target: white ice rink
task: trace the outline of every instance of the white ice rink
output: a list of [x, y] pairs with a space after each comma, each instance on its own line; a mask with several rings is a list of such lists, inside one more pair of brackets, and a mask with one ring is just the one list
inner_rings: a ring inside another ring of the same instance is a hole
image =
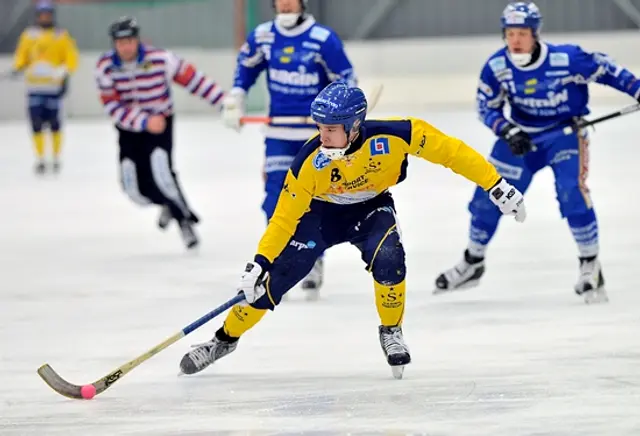
[[[67, 122], [63, 172], [57, 177], [36, 178], [32, 172], [32, 150], [26, 123], [0, 124], [0, 343], [0, 435], [105, 435], [314, 434], [446, 435], [609, 436], [640, 435], [640, 313], [639, 114], [604, 123], [592, 136], [590, 183], [601, 227], [601, 257], [611, 302], [606, 305], [587, 306], [572, 291], [578, 270], [576, 249], [566, 223], [560, 220], [550, 170], [541, 171], [527, 195], [528, 221], [522, 225], [505, 219], [488, 254], [488, 271], [480, 288], [436, 297], [431, 292], [436, 275], [459, 260], [466, 243], [468, 223], [467, 203], [473, 184], [440, 167], [413, 158], [407, 180], [394, 190], [408, 257], [408, 296], [404, 332], [414, 358], [401, 381], [394, 380], [379, 348], [372, 285], [355, 248], [346, 245], [329, 250], [326, 260], [326, 279], [320, 302], [305, 302], [300, 289], [243, 338], [237, 351], [200, 375], [177, 378], [179, 360], [192, 343], [207, 341], [223, 319], [216, 319], [147, 362], [92, 401], [69, 400], [54, 393], [36, 374], [37, 367], [47, 362], [74, 384], [90, 383], [153, 346], [232, 296], [240, 272], [253, 254], [264, 225], [260, 168], [263, 146], [259, 131], [253, 127], [240, 135], [222, 128], [215, 119], [178, 117], [176, 164], [186, 195], [203, 221], [199, 228], [203, 243], [199, 254], [185, 253], [175, 226], [165, 234], [156, 229], [157, 208], [137, 208], [123, 195], [118, 184], [115, 133], [106, 120]], [[470, 111], [420, 113], [435, 125], [486, 152], [493, 138]], [[598, 107], [597, 116], [613, 108]]]

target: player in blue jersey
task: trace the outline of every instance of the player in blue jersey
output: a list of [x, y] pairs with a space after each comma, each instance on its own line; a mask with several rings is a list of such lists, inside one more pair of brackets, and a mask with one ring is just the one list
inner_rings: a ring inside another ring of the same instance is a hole
[[[574, 288], [576, 293], [583, 296], [587, 302], [605, 300], [603, 272], [599, 261], [598, 225], [594, 208], [586, 184], [588, 165], [588, 139], [586, 130], [541, 143], [535, 139], [543, 132], [572, 125], [581, 117], [588, 114], [588, 84], [595, 82], [615, 88], [637, 100], [640, 95], [640, 83], [635, 76], [602, 53], [585, 52], [581, 47], [569, 44], [557, 45], [546, 43], [540, 39], [542, 16], [534, 3], [518, 2], [507, 6], [501, 17], [503, 35], [506, 45], [490, 57], [482, 69], [477, 94], [477, 107], [481, 119], [499, 138], [491, 151], [490, 160], [498, 169], [502, 176], [522, 192], [526, 191], [535, 173], [545, 167], [550, 166], [555, 176], [555, 186], [561, 214], [567, 221], [579, 250], [579, 278]], [[470, 239], [462, 261], [436, 278], [436, 293], [476, 285], [485, 271], [485, 251], [496, 230], [501, 215], [482, 189], [476, 191], [468, 207], [471, 214]], [[503, 110], [506, 102], [511, 108], [509, 116]]]
[[[307, 0], [274, 0], [273, 5], [276, 15], [274, 20], [259, 25], [251, 32], [239, 53], [233, 88], [223, 102], [223, 119], [228, 126], [238, 130], [241, 125], [240, 119], [244, 115], [245, 95], [255, 83], [261, 72], [265, 71], [270, 100], [269, 117], [292, 117], [285, 123], [271, 123], [266, 130], [266, 157], [264, 166], [265, 196], [262, 206], [268, 221], [273, 213], [288, 170], [296, 155], [306, 141], [317, 132], [312, 120], [308, 118], [312, 101], [326, 85], [339, 79], [355, 85], [356, 81], [351, 63], [347, 57], [340, 39], [333, 30], [316, 22], [313, 16], [306, 12]], [[315, 298], [323, 278], [323, 265], [321, 257], [310, 273], [302, 282], [302, 288], [310, 290], [309, 297]]]

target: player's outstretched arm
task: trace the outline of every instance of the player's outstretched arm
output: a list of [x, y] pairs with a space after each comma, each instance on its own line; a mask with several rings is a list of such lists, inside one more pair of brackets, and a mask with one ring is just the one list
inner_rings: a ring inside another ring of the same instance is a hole
[[413, 155], [448, 168], [480, 186], [487, 191], [492, 202], [500, 209], [503, 214], [515, 215], [517, 221], [522, 222], [526, 216], [523, 195], [500, 176], [495, 167], [482, 155], [459, 139], [445, 134], [423, 120], [411, 118], [411, 141], [408, 147], [408, 152]]
[[610, 57], [603, 53], [596, 52], [592, 53], [588, 53], [576, 46], [570, 63], [572, 71], [575, 77], [581, 78], [587, 82], [595, 82], [609, 86], [629, 95], [635, 99], [640, 101], [640, 82], [635, 75], [625, 68], [619, 65]]
[[173, 81], [188, 90], [191, 94], [199, 97], [212, 105], [218, 104], [224, 94], [221, 87], [192, 64], [182, 59], [167, 50], [164, 54], [166, 58], [167, 71], [168, 79]]

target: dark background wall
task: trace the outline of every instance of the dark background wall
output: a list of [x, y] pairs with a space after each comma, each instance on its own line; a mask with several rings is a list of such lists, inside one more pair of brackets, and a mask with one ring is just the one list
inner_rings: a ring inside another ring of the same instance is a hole
[[[58, 22], [69, 29], [82, 49], [105, 49], [109, 44], [105, 31], [110, 21], [124, 14], [136, 15], [143, 27], [145, 36], [157, 44], [173, 46], [229, 47], [233, 45], [233, 0], [152, 0], [106, 1], [96, 4], [62, 4], [58, 6]], [[381, 5], [389, 5], [383, 19], [370, 28], [367, 38], [372, 39], [411, 37], [466, 36], [498, 33], [500, 12], [509, 1], [499, 0], [310, 0], [310, 10], [318, 20], [333, 27], [344, 39], [353, 39], [369, 13]], [[609, 0], [539, 0], [535, 3], [540, 7], [545, 19], [544, 30], [548, 32], [602, 31], [632, 29], [636, 27], [614, 2]], [[0, 16], [0, 51], [13, 51], [19, 32], [32, 21], [31, 0], [0, 0], [3, 12]], [[271, 0], [244, 0], [250, 9], [249, 17], [251, 24], [272, 19]], [[633, 0], [636, 4], [640, 7], [640, 0]]]

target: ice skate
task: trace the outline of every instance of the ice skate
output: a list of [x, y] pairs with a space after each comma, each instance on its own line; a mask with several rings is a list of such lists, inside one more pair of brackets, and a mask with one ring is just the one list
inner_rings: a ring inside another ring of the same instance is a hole
[[465, 250], [463, 259], [451, 269], [447, 270], [438, 277], [435, 282], [436, 288], [432, 293], [438, 294], [454, 290], [471, 288], [477, 286], [481, 277], [485, 273], [484, 259], [482, 258], [471, 256], [467, 250]]
[[586, 304], [608, 302], [608, 297], [604, 288], [604, 279], [600, 263], [597, 258], [580, 258], [580, 271], [578, 281], [574, 287], [575, 292], [583, 297]]
[[61, 164], [59, 160], [57, 159], [55, 159], [52, 164], [52, 170], [54, 174], [59, 174], [61, 170]]
[[397, 379], [401, 379], [403, 375], [405, 365], [409, 364], [411, 361], [409, 350], [404, 340], [402, 330], [400, 326], [389, 327], [387, 326], [379, 326], [379, 334], [381, 347], [389, 365], [391, 366], [393, 376]]
[[188, 375], [198, 373], [219, 359], [229, 354], [235, 350], [238, 343], [238, 339], [231, 339], [221, 328], [212, 339], [211, 341], [201, 344], [193, 345], [193, 349], [184, 355], [180, 363], [180, 369], [182, 374]]
[[319, 290], [322, 285], [323, 281], [323, 259], [319, 257], [316, 261], [312, 269], [308, 275], [303, 279], [302, 283], [302, 287], [306, 292], [306, 299], [310, 301], [319, 299]]
[[188, 249], [192, 249], [196, 247], [200, 243], [194, 229], [191, 221], [187, 220], [182, 220], [179, 225], [182, 238], [185, 245]]
[[169, 207], [164, 205], [161, 209], [161, 211], [160, 215], [158, 219], [158, 227], [163, 230], [165, 230], [169, 225], [173, 217], [173, 216]]
[[44, 162], [45, 161], [38, 161], [35, 166], [34, 168], [34, 172], [38, 175], [42, 175], [46, 173], [46, 166]]

